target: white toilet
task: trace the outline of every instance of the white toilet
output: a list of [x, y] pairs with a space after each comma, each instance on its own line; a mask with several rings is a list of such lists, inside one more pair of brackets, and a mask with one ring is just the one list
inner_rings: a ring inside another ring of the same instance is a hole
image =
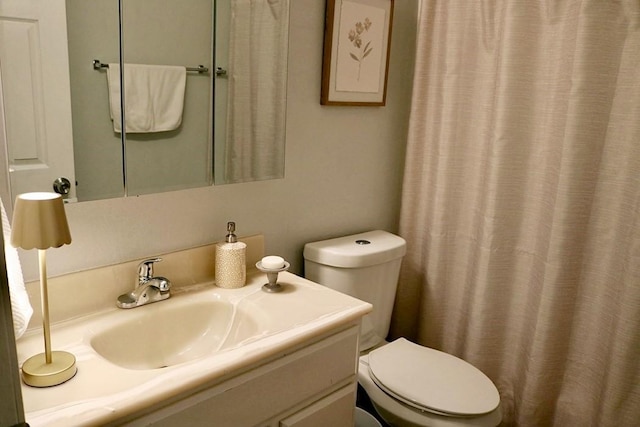
[[363, 318], [360, 342], [359, 383], [367, 393], [377, 411], [386, 422], [395, 426], [497, 426], [501, 421], [500, 397], [497, 388], [485, 374], [467, 362], [446, 353], [418, 345], [402, 338], [387, 344], [384, 340], [388, 333], [401, 263], [406, 250], [406, 243], [401, 237], [382, 231], [373, 231], [364, 233], [306, 244], [304, 248], [305, 268], [305, 278], [373, 304], [373, 311]]

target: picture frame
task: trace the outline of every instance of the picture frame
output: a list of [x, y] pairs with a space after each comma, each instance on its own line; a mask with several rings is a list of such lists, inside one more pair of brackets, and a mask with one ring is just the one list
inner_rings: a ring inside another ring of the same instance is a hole
[[394, 0], [327, 0], [326, 11], [321, 92], [321, 105], [364, 106], [385, 106], [386, 99]]

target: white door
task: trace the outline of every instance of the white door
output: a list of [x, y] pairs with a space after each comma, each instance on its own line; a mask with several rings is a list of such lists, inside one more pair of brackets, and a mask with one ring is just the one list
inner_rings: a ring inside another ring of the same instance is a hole
[[12, 196], [31, 191], [53, 191], [54, 180], [65, 177], [71, 184], [68, 195], [64, 196], [67, 201], [75, 201], [75, 184], [67, 39], [65, 0], [0, 0], [0, 80], [5, 119], [4, 124]]

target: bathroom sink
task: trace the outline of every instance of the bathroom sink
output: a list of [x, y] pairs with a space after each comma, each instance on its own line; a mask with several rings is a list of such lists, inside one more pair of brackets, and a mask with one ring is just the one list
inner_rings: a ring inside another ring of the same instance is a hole
[[[285, 286], [281, 293], [262, 292], [262, 287], [268, 281], [265, 274], [255, 271], [247, 275], [247, 285], [238, 289], [223, 289], [204, 281], [175, 288], [170, 299], [127, 310], [116, 308], [113, 299], [108, 300], [110, 305], [92, 313], [53, 324], [52, 335], [56, 348], [76, 355], [78, 374], [61, 387], [35, 388], [23, 385], [22, 392], [26, 416], [32, 427], [65, 427], [71, 425], [120, 425], [124, 420], [136, 422], [134, 418], [147, 411], [154, 417], [176, 402], [192, 391], [199, 397], [202, 390], [226, 390], [227, 381], [236, 381], [236, 374], [269, 375], [269, 380], [262, 385], [270, 390], [273, 381], [280, 381], [281, 359], [300, 350], [309, 356], [319, 350], [333, 352], [334, 345], [355, 344], [351, 339], [354, 324], [370, 310], [370, 305], [287, 272], [280, 273], [278, 281]], [[17, 341], [17, 354], [19, 363], [42, 349], [42, 332], [36, 329], [28, 332]], [[333, 334], [329, 345], [318, 346], [320, 338]], [[261, 369], [271, 362], [278, 364], [278, 371]], [[252, 410], [253, 401], [250, 396], [244, 404]], [[315, 349], [307, 354], [306, 346]]]
[[90, 339], [90, 344], [97, 353], [105, 359], [114, 364], [127, 369], [143, 370], [164, 368], [191, 361], [235, 345], [259, 333], [257, 318], [245, 310], [239, 310], [230, 302], [222, 300], [210, 300], [196, 301], [189, 299], [177, 299], [119, 312], [119, 319], [103, 329], [95, 332]]

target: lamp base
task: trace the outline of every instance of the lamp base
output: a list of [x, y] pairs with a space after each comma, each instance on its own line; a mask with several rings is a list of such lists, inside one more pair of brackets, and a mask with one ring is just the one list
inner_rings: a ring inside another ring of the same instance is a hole
[[46, 356], [44, 352], [31, 357], [24, 362], [22, 368], [22, 374], [23, 380], [27, 385], [35, 387], [47, 387], [59, 385], [71, 379], [77, 372], [75, 355], [62, 351], [53, 351], [51, 354], [52, 363], [46, 363]]

